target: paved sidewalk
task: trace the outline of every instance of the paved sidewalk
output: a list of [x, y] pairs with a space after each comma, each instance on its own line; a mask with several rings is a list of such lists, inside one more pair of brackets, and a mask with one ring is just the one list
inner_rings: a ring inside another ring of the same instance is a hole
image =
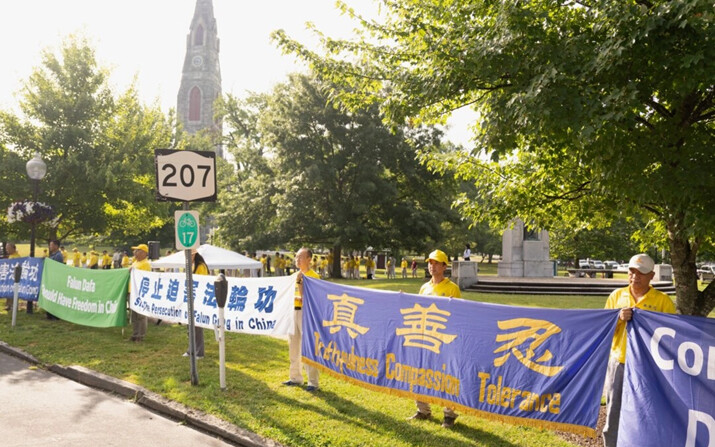
[[206, 446], [284, 447], [279, 443], [266, 439], [214, 417], [169, 400], [133, 384], [78, 366], [43, 365], [31, 355], [0, 341], [0, 444], [4, 447], [47, 445], [58, 447], [103, 445], [108, 446], [166, 445], [174, 447]]

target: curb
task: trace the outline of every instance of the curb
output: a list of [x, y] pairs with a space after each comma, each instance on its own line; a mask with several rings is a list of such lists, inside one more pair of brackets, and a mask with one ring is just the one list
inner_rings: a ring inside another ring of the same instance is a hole
[[214, 416], [173, 401], [139, 386], [92, 370], [78, 365], [66, 366], [54, 364], [46, 365], [30, 354], [0, 340], [0, 352], [16, 357], [31, 364], [44, 367], [49, 371], [74, 381], [97, 389], [119, 395], [130, 400], [161, 415], [180, 422], [210, 434], [227, 442], [243, 447], [285, 447], [284, 445], [272, 440], [264, 438], [257, 434], [236, 426]]

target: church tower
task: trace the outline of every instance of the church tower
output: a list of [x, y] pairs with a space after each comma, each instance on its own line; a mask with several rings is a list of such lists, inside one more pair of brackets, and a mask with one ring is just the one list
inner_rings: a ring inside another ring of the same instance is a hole
[[[177, 114], [179, 120], [191, 135], [202, 129], [211, 129], [221, 136], [221, 123], [214, 120], [214, 102], [221, 94], [221, 79], [219, 57], [220, 48], [216, 21], [214, 17], [212, 0], [197, 0], [193, 17], [186, 40], [186, 53], [182, 71], [182, 78], [177, 100]], [[222, 156], [219, 143], [218, 147], [218, 155]]]

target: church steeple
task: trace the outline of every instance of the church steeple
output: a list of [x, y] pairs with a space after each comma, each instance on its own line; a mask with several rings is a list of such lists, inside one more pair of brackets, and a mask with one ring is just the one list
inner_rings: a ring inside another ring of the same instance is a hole
[[178, 118], [188, 132], [192, 134], [200, 130], [208, 128], [220, 133], [222, 125], [214, 120], [214, 102], [221, 94], [221, 79], [219, 57], [220, 44], [218, 36], [216, 20], [214, 16], [212, 0], [197, 0], [193, 17], [186, 40], [186, 53], [182, 71], [182, 78], [177, 101], [177, 110]]

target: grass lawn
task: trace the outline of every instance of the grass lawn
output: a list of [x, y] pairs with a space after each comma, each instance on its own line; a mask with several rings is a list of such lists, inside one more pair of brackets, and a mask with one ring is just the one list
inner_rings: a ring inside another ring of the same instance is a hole
[[[27, 351], [46, 363], [84, 366], [135, 383], [169, 398], [220, 417], [236, 425], [291, 446], [505, 446], [572, 446], [552, 432], [494, 422], [467, 415], [460, 416], [454, 430], [441, 429], [441, 407], [434, 406], [433, 413], [436, 417], [429, 421], [405, 421], [416, 410], [413, 401], [370, 391], [322, 373], [320, 391], [312, 395], [300, 388], [282, 386], [280, 382], [287, 380], [289, 367], [287, 340], [231, 333], [227, 335], [226, 349], [228, 390], [222, 393], [219, 388], [218, 347], [210, 333], [206, 333], [206, 357], [198, 362], [199, 386], [191, 387], [188, 359], [181, 356], [187, 345], [186, 327], [177, 325], [150, 325], [145, 342], [138, 344], [128, 342], [130, 327], [123, 334], [120, 328], [99, 329], [46, 320], [43, 312], [27, 315], [24, 311], [18, 314], [17, 329], [11, 331], [9, 314], [0, 309], [0, 339]], [[571, 296], [536, 296], [465, 293], [465, 299], [503, 304], [560, 308], [601, 308], [606, 298]], [[416, 293], [425, 278], [389, 280], [341, 280], [345, 284]]]

